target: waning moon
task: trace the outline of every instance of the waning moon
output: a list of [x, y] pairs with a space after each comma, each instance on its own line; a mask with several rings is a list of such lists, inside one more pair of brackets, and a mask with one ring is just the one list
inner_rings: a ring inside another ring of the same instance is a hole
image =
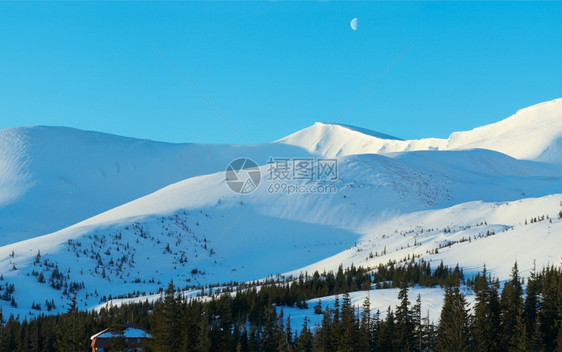
[[357, 24], [358, 20], [357, 18], [353, 18], [350, 23], [351, 28], [355, 31], [356, 29], [357, 31]]

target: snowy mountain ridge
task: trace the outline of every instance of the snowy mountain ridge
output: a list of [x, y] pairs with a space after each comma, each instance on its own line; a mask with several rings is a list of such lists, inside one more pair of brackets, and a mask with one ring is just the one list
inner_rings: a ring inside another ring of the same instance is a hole
[[[505, 280], [515, 259], [525, 275], [534, 259], [540, 265], [558, 263], [562, 228], [562, 163], [557, 163], [562, 99], [528, 108], [501, 122], [451, 136], [448, 140], [406, 141], [351, 126], [317, 124], [274, 143], [252, 146], [168, 144], [63, 128], [38, 127], [0, 130], [0, 200], [0, 304], [5, 312], [28, 317], [42, 312], [32, 308], [38, 297], [49, 302], [59, 302], [55, 308], [43, 301], [49, 312], [61, 311], [71, 295], [76, 294], [81, 308], [92, 308], [115, 296], [159, 291], [171, 279], [180, 286], [261, 279], [275, 274], [296, 275], [304, 271], [335, 270], [340, 264], [370, 266], [414, 256], [453, 265], [459, 263], [467, 273], [478, 271], [485, 262], [491, 272]], [[291, 186], [308, 190], [329, 185], [331, 192], [276, 192], [266, 162], [272, 157], [320, 157], [336, 158], [338, 171], [334, 180], [298, 179], [286, 181]], [[237, 157], [248, 157], [260, 163], [261, 178], [257, 189], [245, 195], [231, 191], [223, 173], [227, 164]], [[513, 155], [527, 151], [535, 158], [518, 158]], [[538, 117], [544, 117], [543, 122], [531, 124]], [[529, 138], [520, 137], [520, 131], [529, 133]]]
[[484, 126], [468, 131], [452, 133], [448, 139], [428, 138], [413, 140], [403, 140], [338, 124], [317, 123], [311, 126], [279, 140], [280, 143], [298, 146], [327, 157], [335, 157], [355, 154], [396, 152], [426, 150], [463, 150], [479, 148], [497, 151], [519, 159], [523, 159], [548, 162], [562, 162], [562, 98], [545, 102], [520, 110], [515, 114], [499, 122]]
[[228, 163], [241, 155], [265, 162], [270, 155], [309, 156], [300, 148], [286, 145], [272, 144], [245, 146], [225, 145], [173, 144], [124, 137], [63, 127], [46, 127], [38, 126], [0, 130], [0, 229], [0, 245], [33, 237], [58, 230], [145, 195], [173, 183], [192, 177], [225, 170]]
[[[373, 227], [350, 248], [320, 261], [284, 274], [296, 276], [303, 272], [331, 270], [336, 271], [339, 265], [372, 266], [385, 264], [390, 260], [402, 261], [408, 256], [418, 255], [435, 266], [441, 262], [450, 266], [461, 265], [467, 275], [471, 275], [482, 269], [482, 265], [486, 263], [487, 269], [502, 280], [508, 279], [511, 273], [511, 266], [517, 261], [522, 277], [528, 277], [534, 266], [538, 268], [548, 265], [558, 265], [562, 259], [559, 253], [562, 243], [562, 220], [558, 214], [562, 209], [562, 193], [539, 198], [525, 199], [512, 202], [470, 202], [443, 209], [416, 212], [391, 218]], [[352, 292], [353, 304], [359, 308], [368, 294], [372, 303], [372, 312], [381, 311], [384, 315], [388, 306], [397, 305], [397, 289]], [[425, 310], [430, 310], [432, 320], [437, 321], [442, 304], [443, 288], [421, 288], [417, 287], [410, 290], [413, 295], [421, 294]], [[284, 307], [285, 313], [291, 314], [291, 320], [301, 323], [305, 316], [320, 324], [321, 315], [314, 315], [312, 308], [319, 299], [311, 299], [308, 303], [310, 308], [304, 310]], [[96, 306], [96, 309], [113, 305], [159, 299], [160, 293], [136, 298], [118, 299]], [[324, 305], [333, 305], [335, 297], [320, 297]], [[201, 291], [193, 290], [182, 293], [186, 297], [196, 297]], [[469, 302], [474, 303], [473, 292], [467, 292]]]

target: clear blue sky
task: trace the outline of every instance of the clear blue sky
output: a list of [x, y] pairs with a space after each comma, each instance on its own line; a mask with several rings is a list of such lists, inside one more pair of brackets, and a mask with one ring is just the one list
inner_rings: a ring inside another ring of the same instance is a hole
[[[169, 142], [244, 143], [215, 113], [152, 49], [151, 44], [184, 75], [249, 142], [258, 143], [274, 140], [319, 121], [331, 122], [407, 48], [412, 47], [366, 95], [341, 118], [341, 123], [359, 126], [403, 138], [445, 137], [453, 131], [468, 129], [505, 118], [520, 108], [562, 96], [562, 3], [526, 2], [278, 2], [85, 2], [9, 2], [0, 4], [0, 128], [33, 125], [60, 125]], [[350, 29], [350, 20], [355, 17], [359, 18], [357, 32]]]

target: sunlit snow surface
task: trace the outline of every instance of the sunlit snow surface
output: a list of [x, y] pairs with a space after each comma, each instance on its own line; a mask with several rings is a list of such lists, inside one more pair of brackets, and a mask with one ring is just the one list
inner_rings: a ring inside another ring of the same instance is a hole
[[[0, 172], [0, 271], [4, 278], [0, 285], [14, 284], [17, 309], [0, 300], [4, 314], [34, 315], [46, 311], [45, 301], [55, 300], [56, 312], [66, 310], [67, 295], [63, 295], [64, 285], [85, 284], [76, 294], [81, 308], [93, 308], [108, 298], [140, 291], [142, 301], [164, 286], [172, 279], [178, 286], [261, 279], [275, 274], [298, 275], [304, 271], [336, 270], [339, 265], [372, 266], [419, 255], [435, 267], [441, 261], [449, 265], [460, 264], [467, 275], [481, 270], [483, 264], [503, 281], [508, 278], [516, 259], [523, 276], [535, 265], [559, 264], [562, 245], [562, 223], [557, 214], [562, 210], [562, 164], [543, 161], [559, 161], [562, 99], [527, 108], [504, 121], [467, 132], [453, 134], [449, 140], [404, 141], [356, 128], [318, 124], [274, 143], [255, 146], [235, 146], [173, 145], [61, 128], [40, 127], [0, 130]], [[328, 182], [336, 191], [325, 193], [270, 193], [267, 160], [272, 157], [332, 158], [337, 155], [338, 177], [331, 181], [297, 180], [294, 184], [310, 186]], [[225, 183], [224, 170], [230, 161], [241, 156], [250, 157], [263, 166], [259, 189], [246, 195], [235, 194]], [[396, 296], [392, 289], [371, 291], [373, 306], [383, 312]], [[432, 315], [440, 310], [439, 289], [418, 288]], [[55, 268], [61, 273], [60, 289], [51, 288], [50, 279]], [[43, 305], [41, 311], [30, 309], [33, 302]], [[303, 316], [309, 313], [296, 311], [290, 314]], [[529, 133], [524, 139], [519, 130]]]

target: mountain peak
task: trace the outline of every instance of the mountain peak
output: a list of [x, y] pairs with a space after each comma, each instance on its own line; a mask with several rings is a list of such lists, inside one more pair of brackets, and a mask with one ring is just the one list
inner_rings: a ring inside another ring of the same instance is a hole
[[277, 141], [279, 143], [298, 146], [314, 153], [329, 157], [357, 154], [361, 151], [369, 150], [368, 152], [375, 153], [379, 152], [382, 146], [388, 143], [401, 141], [400, 139], [386, 134], [359, 127], [344, 124], [316, 122], [313, 125], [292, 134]]
[[382, 139], [397, 140], [402, 140], [396, 137], [375, 131], [368, 129], [351, 125], [346, 124], [334, 123], [328, 123], [316, 122], [315, 125], [317, 124], [322, 125], [327, 127], [325, 128], [331, 128], [336, 126], [340, 128], [344, 128], [348, 130], [356, 132], [378, 138]]
[[513, 115], [498, 122], [476, 128], [469, 131], [452, 133], [448, 141], [448, 149], [461, 149], [480, 148], [494, 150], [511, 156], [515, 158], [551, 162], [562, 162], [562, 98], [541, 103], [519, 110]]
[[425, 150], [446, 150], [487, 149], [500, 152], [515, 158], [548, 162], [562, 162], [562, 98], [537, 104], [520, 110], [513, 115], [498, 122], [465, 131], [452, 133], [448, 139], [432, 138], [427, 138], [415, 140], [403, 140], [380, 133], [357, 127], [342, 124], [318, 123], [288, 136], [276, 142], [297, 146], [326, 157], [336, 157], [348, 155], [374, 153], [382, 154], [386, 153]]

